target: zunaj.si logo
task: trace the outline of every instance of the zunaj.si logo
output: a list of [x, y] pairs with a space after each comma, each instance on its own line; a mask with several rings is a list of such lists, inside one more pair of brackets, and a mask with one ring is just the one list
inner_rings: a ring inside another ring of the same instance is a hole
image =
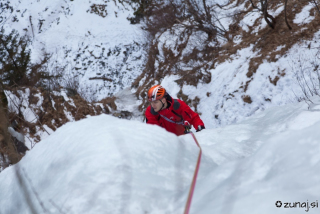
[[276, 200], [275, 205], [277, 208], [281, 208], [283, 204], [283, 208], [303, 208], [307, 209], [304, 211], [308, 212], [310, 208], [318, 208], [318, 200], [314, 201], [316, 202], [311, 202], [310, 205], [307, 199], [307, 202], [287, 202], [277, 201]]
[[282, 206], [282, 202], [280, 201], [278, 201], [275, 203], [276, 207], [280, 208]]

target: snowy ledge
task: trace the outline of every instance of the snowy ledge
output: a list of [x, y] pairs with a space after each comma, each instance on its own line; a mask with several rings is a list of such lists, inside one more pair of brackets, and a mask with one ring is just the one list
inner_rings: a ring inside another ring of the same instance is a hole
[[[32, 213], [31, 206], [38, 213], [134, 213], [182, 213], [191, 181], [198, 151], [190, 135], [178, 137], [159, 127], [138, 122], [118, 119], [110, 116], [102, 115], [87, 118], [77, 122], [70, 122], [60, 128], [38, 144], [16, 165], [5, 169], [0, 176], [0, 213]], [[238, 124], [216, 129], [207, 129], [195, 134], [204, 151], [194, 197], [191, 208], [191, 213], [259, 213], [263, 214], [278, 213], [304, 213], [308, 208], [310, 213], [319, 212], [319, 208], [315, 206], [320, 197], [320, 187], [318, 171], [320, 170], [320, 131], [320, 100], [316, 100], [309, 111], [304, 103], [271, 108], [252, 117]], [[288, 210], [283, 207], [286, 203], [300, 202]], [[282, 201], [282, 207], [276, 207], [276, 201]], [[28, 204], [26, 197], [31, 200]], [[310, 207], [300, 207], [306, 205]]]

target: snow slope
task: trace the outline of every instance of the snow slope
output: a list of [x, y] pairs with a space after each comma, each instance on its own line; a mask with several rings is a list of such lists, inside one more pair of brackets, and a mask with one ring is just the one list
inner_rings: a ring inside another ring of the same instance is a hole
[[[178, 137], [156, 126], [144, 124], [137, 121], [127, 121], [104, 115], [91, 117], [77, 122], [69, 122], [38, 144], [16, 165], [5, 169], [0, 176], [0, 213], [32, 213], [30, 203], [38, 213], [183, 213], [183, 211], [197, 156], [198, 150], [190, 135]], [[319, 173], [320, 167], [320, 132], [320, 99], [315, 99], [315, 104], [309, 107], [302, 103], [270, 108], [251, 117], [238, 124], [215, 129], [207, 129], [195, 134], [204, 151], [193, 201], [190, 213], [206, 214], [211, 213], [235, 213], [239, 214], [256, 213], [266, 214], [275, 213], [305, 213], [308, 208], [308, 213], [319, 213], [320, 185]], [[301, 202], [295, 208], [284, 208], [286, 202]], [[279, 208], [274, 204], [278, 201], [282, 201], [283, 206]], [[29, 206], [24, 195], [30, 200]], [[311, 207], [302, 207], [307, 204]]]
[[[121, 120], [111, 116], [101, 115], [76, 122], [66, 124], [40, 143], [25, 156], [20, 164], [9, 168], [1, 173], [1, 196], [0, 213], [30, 213], [15, 174], [15, 169], [19, 169], [22, 177], [30, 179], [25, 181], [30, 188], [26, 190], [39, 213], [44, 213], [44, 209], [40, 207], [33, 193], [34, 189], [48, 213], [59, 213], [57, 207], [65, 213], [115, 213], [142, 213], [149, 212], [160, 213], [176, 198], [184, 197], [183, 191], [188, 187], [189, 179], [182, 179], [192, 177], [193, 163], [197, 156], [196, 145], [179, 142], [178, 138], [158, 127], [146, 125], [136, 121]], [[167, 139], [163, 140], [164, 135]]]
[[[304, 75], [314, 79], [314, 84], [307, 78], [305, 87], [315, 84], [319, 90], [318, 74], [320, 62], [319, 49], [320, 30], [316, 30], [311, 33], [306, 25], [317, 17], [308, 13], [314, 7], [311, 3], [304, 5], [301, 13], [294, 12], [294, 21], [297, 25], [293, 31], [295, 35], [303, 32], [308, 35], [313, 35], [313, 38], [299, 40], [293, 46], [289, 46], [284, 39], [280, 45], [272, 41], [268, 44], [263, 43], [265, 34], [261, 37], [253, 37], [250, 45], [244, 44], [237, 46], [243, 40], [241, 30], [235, 31], [234, 42], [225, 47], [221, 44], [221, 50], [218, 54], [228, 53], [230, 46], [236, 47], [237, 51], [225, 60], [213, 62], [209, 60], [206, 64], [210, 65], [214, 63], [213, 68], [207, 70], [211, 75], [211, 80], [208, 84], [200, 81], [197, 85], [177, 83], [173, 82], [185, 78], [191, 68], [205, 62], [201, 60], [201, 56], [192, 60], [186, 64], [184, 60], [178, 61], [172, 69], [176, 68], [177, 75], [165, 76], [158, 83], [165, 86], [173, 97], [177, 97], [180, 90], [191, 100], [198, 100], [197, 112], [202, 114], [206, 127], [214, 128], [239, 122], [258, 111], [273, 107], [297, 102], [299, 98], [304, 97], [296, 77]], [[156, 71], [162, 69], [161, 64], [166, 57], [166, 49], [170, 49], [177, 56], [179, 44], [174, 41], [181, 41], [179, 32], [183, 30], [183, 26], [176, 24], [174, 29], [178, 32], [171, 33], [171, 28], [159, 36], [159, 51], [155, 63]], [[254, 35], [264, 29], [268, 29], [268, 26], [260, 13], [254, 11], [246, 14], [239, 24], [239, 28]], [[222, 9], [217, 6], [216, 11], [224, 28], [228, 29], [230, 24], [234, 22], [232, 13], [248, 10], [249, 1], [234, 1], [226, 8]], [[201, 37], [195, 33], [190, 36], [191, 41], [187, 44], [181, 57], [194, 50], [204, 48], [208, 42], [204, 32]], [[279, 20], [283, 20], [282, 17], [276, 17], [279, 13], [284, 11], [284, 5], [279, 1], [277, 6], [268, 12]], [[218, 3], [223, 5], [228, 2], [220, 1], [207, 1], [213, 4]], [[277, 26], [274, 31], [282, 35], [281, 26]], [[207, 74], [201, 69], [197, 68], [197, 73]], [[266, 57], [260, 61], [258, 60], [261, 55]], [[271, 50], [269, 46], [276, 46]], [[293, 40], [288, 36], [287, 40]], [[288, 32], [287, 28], [282, 31]], [[281, 53], [282, 49], [287, 51]], [[220, 41], [223, 44], [227, 41]], [[271, 59], [274, 53], [275, 58]], [[286, 46], [291, 47], [286, 50]]]
[[[133, 119], [141, 120], [144, 112], [139, 112], [138, 107], [144, 98], [134, 96], [135, 89], [129, 90], [133, 82], [144, 70], [148, 55], [148, 42], [146, 31], [142, 30], [143, 24], [132, 25], [128, 19], [133, 16], [134, 9], [137, 5], [108, 0], [82, 1], [73, 1], [59, 0], [55, 1], [41, 0], [32, 0], [28, 1], [10, 0], [8, 4], [12, 9], [4, 9], [1, 15], [0, 24], [8, 33], [14, 28], [22, 34], [27, 34], [32, 39], [32, 59], [37, 62], [45, 51], [52, 54], [49, 70], [54, 73], [56, 66], [65, 66], [65, 84], [71, 81], [79, 81], [81, 95], [89, 101], [99, 100], [109, 96], [118, 96], [117, 104], [121, 110], [133, 112]], [[303, 96], [296, 82], [296, 74], [302, 71], [313, 71], [320, 64], [319, 55], [319, 46], [320, 30], [311, 39], [296, 44], [284, 54], [279, 54], [286, 44], [275, 47], [270, 54], [280, 52], [275, 59], [270, 61], [268, 55], [259, 65], [251, 77], [247, 76], [251, 60], [258, 58], [266, 47], [256, 48], [258, 40], [250, 45], [240, 46], [238, 51], [230, 56], [227, 60], [220, 62], [209, 61], [204, 64], [213, 65], [214, 69], [208, 70], [212, 81], [207, 84], [201, 82], [195, 86], [183, 84], [181, 90], [190, 100], [199, 99], [197, 111], [202, 114], [205, 123], [208, 128], [214, 128], [238, 122], [258, 111], [271, 107], [296, 102], [298, 97]], [[185, 28], [178, 24], [174, 29], [169, 29], [160, 35], [158, 44], [159, 54], [155, 54], [155, 69], [161, 64], [167, 55], [165, 49], [169, 49], [177, 56], [179, 44], [184, 43], [179, 38], [179, 32]], [[186, 64], [181, 62], [172, 67], [171, 74], [179, 71], [182, 75], [161, 76], [159, 83], [164, 85], [172, 96], [176, 97], [180, 90], [180, 86], [173, 81], [183, 78], [184, 72], [188, 73], [191, 68], [205, 62], [192, 60]], [[233, 13], [247, 10], [246, 2], [235, 1], [224, 9], [216, 7], [216, 13], [225, 29], [229, 29], [229, 25], [233, 22]], [[259, 12], [250, 12], [239, 22], [239, 27], [247, 32], [257, 24], [252, 34], [257, 33], [262, 29], [269, 28]], [[186, 56], [196, 49], [202, 49], [207, 45], [215, 47], [216, 42], [207, 43], [206, 33], [195, 32], [191, 35], [181, 56]], [[294, 23], [300, 26], [312, 22], [317, 16], [309, 14], [312, 8], [311, 3], [304, 6], [300, 13], [294, 13]], [[268, 12], [275, 17], [284, 10], [284, 6], [280, 3]], [[234, 37], [234, 46], [240, 44], [244, 39], [240, 34]], [[140, 86], [154, 80], [146, 76], [140, 79]], [[229, 1], [223, 0], [206, 2], [211, 5], [219, 4], [224, 5]], [[307, 27], [298, 27], [294, 33], [309, 31]], [[244, 97], [250, 97], [251, 103], [245, 102]], [[169, 33], [173, 30], [178, 34]], [[227, 41], [219, 41], [223, 44]], [[94, 5], [99, 6], [94, 9]]]
[[[137, 76], [142, 72], [145, 60], [146, 40], [140, 24], [132, 25], [128, 19], [133, 16], [134, 8], [136, 4], [107, 0], [83, 1], [72, 1], [60, 0], [56, 1], [40, 0], [34, 0], [26, 1], [14, 0], [7, 3], [12, 9], [3, 9], [0, 21], [0, 27], [3, 27], [7, 33], [14, 29], [20, 32], [20, 36], [26, 34], [31, 38], [32, 61], [37, 61], [41, 59], [45, 52], [52, 55], [49, 63], [49, 69], [51, 73], [55, 72], [57, 66], [64, 67], [66, 81], [73, 78], [77, 79], [80, 84], [80, 88], [83, 92], [83, 96], [90, 100], [95, 100], [104, 98], [113, 94], [130, 85]], [[104, 78], [111, 79], [112, 82], [99, 79], [90, 80], [90, 78]], [[6, 4], [2, 8], [6, 8]]]
[[[307, 105], [302, 103], [270, 108], [238, 124], [212, 130], [198, 134], [198, 142], [204, 142], [203, 149], [207, 157], [211, 157], [213, 161], [219, 165], [215, 170], [204, 172], [203, 168], [201, 173], [206, 173], [206, 177], [199, 180], [196, 190], [198, 194], [194, 202], [193, 213], [301, 213], [305, 213], [306, 209], [310, 213], [319, 213], [319, 207], [318, 203], [320, 196], [320, 177], [318, 172], [320, 168], [320, 136], [319, 132], [320, 124], [320, 100], [316, 99], [318, 104], [307, 110]], [[309, 207], [283, 208], [286, 201], [292, 204], [296, 202], [309, 202]], [[275, 205], [276, 201], [282, 201], [283, 206], [277, 209]], [[310, 208], [313, 202], [318, 206], [314, 208]]]
[[[306, 83], [304, 87], [310, 87], [311, 83], [310, 79], [313, 78], [313, 83], [319, 88], [315, 66], [320, 64], [319, 55], [319, 47], [318, 42], [320, 38], [320, 31], [315, 34], [313, 39], [293, 46], [284, 56], [279, 56], [277, 62], [270, 62], [264, 61], [258, 68], [253, 78], [247, 76], [249, 65], [249, 59], [256, 57], [260, 53], [253, 51], [253, 46], [238, 50], [236, 54], [232, 55], [231, 59], [216, 65], [215, 69], [211, 69], [212, 80], [209, 84], [204, 83], [200, 83], [196, 86], [188, 85], [184, 85], [181, 87], [184, 94], [188, 95], [189, 99], [194, 100], [196, 97], [200, 99], [197, 111], [202, 114], [205, 125], [210, 128], [214, 128], [239, 122], [245, 118], [252, 115], [257, 111], [259, 112], [274, 106], [279, 106], [297, 102], [298, 98], [304, 97], [301, 88], [297, 82], [297, 76], [307, 75], [311, 72], [311, 78], [306, 78]], [[167, 88], [169, 93], [174, 97], [178, 97], [179, 85], [174, 81], [180, 78], [176, 75], [164, 77], [160, 84]], [[243, 102], [245, 96], [250, 97], [252, 103]], [[275, 85], [270, 81], [281, 76]], [[247, 81], [251, 82], [245, 91], [244, 89]], [[309, 43], [313, 48], [308, 48]]]

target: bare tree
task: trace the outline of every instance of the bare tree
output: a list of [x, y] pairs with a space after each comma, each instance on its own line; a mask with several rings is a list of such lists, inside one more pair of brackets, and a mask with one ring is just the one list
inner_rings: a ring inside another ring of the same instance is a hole
[[[302, 93], [302, 97], [297, 97], [299, 101], [300, 100], [304, 100], [310, 106], [311, 103], [313, 103], [311, 97], [317, 95], [315, 96], [320, 96], [320, 59], [317, 53], [316, 55], [310, 57], [306, 56], [302, 57], [300, 54], [299, 58], [294, 62], [292, 68], [294, 72], [297, 83]], [[304, 59], [308, 57], [308, 60]], [[314, 57], [313, 59], [311, 58]]]
[[265, 20], [269, 26], [270, 27], [273, 29], [275, 28], [276, 21], [275, 18], [268, 13], [268, 0], [260, 0], [260, 4], [261, 6], [260, 8], [255, 5], [252, 0], [250, 0], [251, 4], [253, 8], [258, 10], [258, 11], [262, 12], [263, 16]]
[[208, 40], [210, 40], [216, 37], [217, 36], [225, 38], [227, 32], [223, 25], [221, 23], [214, 9], [214, 5], [209, 5], [206, 0], [201, 0], [200, 2], [197, 0], [185, 0], [181, 3], [184, 3], [187, 7], [186, 13], [186, 17], [190, 27], [194, 29], [202, 31], [208, 34]]
[[144, 15], [147, 25], [147, 30], [153, 35], [163, 31], [169, 29], [176, 24], [182, 25], [186, 28], [191, 29], [195, 31], [202, 31], [208, 34], [208, 39], [210, 40], [215, 38], [218, 36], [224, 38], [226, 38], [227, 31], [221, 23], [214, 9], [217, 5], [212, 3], [213, 4], [209, 4], [206, 0], [178, 0], [158, 1], [156, 0], [151, 2], [146, 5], [144, 3]]
[[291, 31], [292, 29], [292, 28], [289, 24], [287, 20], [287, 4], [288, 0], [285, 0], [285, 20], [286, 24]]
[[320, 3], [316, 2], [319, 0], [311, 0], [311, 2], [316, 8], [320, 15], [320, 9], [318, 4]]

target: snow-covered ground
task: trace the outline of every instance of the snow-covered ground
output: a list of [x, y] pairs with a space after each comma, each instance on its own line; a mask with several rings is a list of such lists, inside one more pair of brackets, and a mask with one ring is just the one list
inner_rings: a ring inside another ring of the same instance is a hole
[[[214, 128], [239, 122], [258, 111], [258, 112], [274, 106], [279, 106], [291, 103], [296, 103], [299, 98], [304, 97], [296, 77], [301, 75], [306, 71], [306, 77], [310, 73], [319, 92], [319, 87], [318, 77], [320, 61], [319, 55], [320, 45], [319, 47], [320, 31], [316, 31], [310, 39], [298, 42], [284, 53], [280, 50], [286, 46], [285, 42], [269, 52], [261, 62], [254, 60], [259, 58], [265, 50], [264, 49], [268, 50], [268, 45], [256, 47], [263, 38], [253, 38], [252, 44], [240, 46], [237, 52], [222, 62], [215, 62], [213, 69], [208, 70], [211, 74], [211, 81], [208, 83], [199, 82], [196, 86], [185, 84], [181, 87], [183, 94], [187, 95], [190, 100], [197, 98], [200, 100], [197, 109], [198, 112], [202, 114], [206, 127]], [[179, 54], [177, 50], [179, 46], [174, 43], [175, 40], [179, 41], [179, 34], [171, 33], [172, 29], [169, 29], [159, 37], [159, 54], [155, 63], [155, 68], [157, 69], [165, 57], [165, 48], [170, 49], [175, 55]], [[257, 20], [259, 21], [252, 34], [257, 34], [262, 29], [269, 28], [259, 12], [252, 12], [245, 15], [239, 26], [244, 30], [248, 32], [250, 27], [256, 25]], [[227, 30], [232, 21], [231, 14], [236, 11], [246, 10], [245, 6], [248, 2], [239, 3], [238, 1], [234, 1], [227, 9], [221, 11], [217, 7], [217, 12], [221, 22]], [[309, 14], [309, 11], [313, 8], [311, 2], [303, 7], [302, 11], [295, 14], [294, 22], [302, 27], [295, 29], [295, 33], [307, 32], [308, 28], [302, 26], [314, 20], [315, 16]], [[165, 76], [159, 83], [166, 87], [168, 91], [173, 97], [177, 97], [180, 89], [179, 84], [174, 81], [184, 78], [185, 73], [181, 72], [181, 76], [177, 75]], [[200, 49], [206, 45], [207, 40], [206, 36], [191, 35], [190, 38], [195, 38], [185, 46], [183, 56], [188, 52], [192, 52], [195, 48]], [[187, 65], [183, 62], [177, 63], [178, 71], [182, 70], [188, 73], [191, 67], [204, 62], [202, 61], [191, 60], [192, 63]], [[284, 10], [283, 4], [280, 4], [272, 10], [268, 12], [275, 17]], [[243, 39], [239, 30], [239, 35], [235, 36], [235, 40], [233, 46], [240, 44]], [[252, 76], [247, 75], [250, 70], [251, 65], [256, 63], [260, 66], [254, 69]], [[275, 59], [270, 60], [272, 53], [277, 53]], [[176, 31], [181, 30], [181, 25], [177, 24]], [[306, 82], [309, 86], [313, 84], [307, 78]], [[217, 1], [222, 5], [227, 2]], [[224, 47], [222, 44], [221, 53], [223, 53]], [[245, 102], [245, 97], [250, 100]], [[201, 68], [197, 71], [201, 73]], [[276, 27], [275, 31], [280, 30]], [[225, 40], [220, 42], [224, 44]], [[209, 61], [208, 64], [213, 63]]]
[[[74, 80], [79, 81], [83, 96], [89, 100], [99, 100], [111, 95], [131, 85], [135, 78], [142, 72], [145, 62], [147, 41], [140, 24], [130, 24], [129, 18], [133, 17], [134, 8], [138, 5], [134, 3], [129, 4], [124, 1], [120, 3], [117, 1], [104, 0], [86, 1], [71, 1], [59, 0], [55, 1], [39, 0], [22, 1], [18, 0], [11, 0], [3, 8], [12, 7], [12, 9], [3, 9], [0, 21], [0, 27], [4, 28], [8, 35], [13, 29], [18, 31], [22, 35], [26, 34], [31, 38], [32, 62], [38, 61], [43, 57], [44, 53], [48, 53], [52, 55], [48, 65], [51, 73], [56, 72], [56, 66], [64, 67], [64, 76], [66, 82]], [[103, 77], [113, 81], [102, 80]], [[91, 78], [101, 78], [99, 79], [90, 79]]]
[[[13, 0], [7, 3], [13, 10], [6, 9], [1, 13], [0, 25], [8, 33], [13, 29], [18, 30], [21, 35], [26, 34], [31, 38], [32, 60], [37, 62], [45, 52], [52, 54], [49, 64], [50, 72], [55, 72], [55, 66], [65, 66], [65, 84], [74, 81], [79, 81], [81, 95], [88, 100], [98, 100], [110, 96], [117, 96], [117, 104], [120, 110], [133, 112], [133, 119], [141, 120], [144, 112], [139, 112], [138, 107], [142, 101], [133, 96], [135, 89], [129, 90], [133, 82], [144, 70], [148, 55], [147, 51], [149, 42], [145, 31], [141, 30], [144, 23], [132, 25], [128, 19], [133, 16], [135, 4], [109, 0], [81, 1], [77, 2], [61, 0], [55, 1], [35, 0], [25, 1]], [[181, 88], [183, 93], [190, 99], [200, 98], [197, 110], [202, 116], [207, 127], [213, 128], [238, 122], [258, 111], [272, 107], [296, 102], [301, 95], [300, 89], [296, 82], [295, 74], [301, 70], [313, 70], [319, 63], [319, 45], [320, 31], [309, 41], [304, 41], [295, 45], [283, 55], [280, 51], [285, 45], [278, 46], [273, 52], [279, 51], [279, 55], [271, 62], [267, 61], [268, 57], [258, 66], [252, 77], [247, 76], [251, 60], [260, 56], [262, 50], [256, 47], [254, 42], [249, 46], [239, 47], [238, 52], [230, 56], [227, 60], [213, 65], [214, 69], [207, 70], [211, 75], [211, 82], [207, 84], [201, 82], [195, 86], [185, 84]], [[176, 28], [169, 29], [159, 36], [159, 54], [155, 54], [155, 66], [156, 70], [166, 56], [163, 48], [170, 49], [176, 56], [179, 45], [187, 38], [179, 39], [179, 33], [184, 28], [177, 24]], [[246, 2], [239, 3], [235, 1], [224, 9], [217, 7], [215, 9], [222, 25], [228, 30], [233, 18], [232, 14], [247, 9]], [[245, 15], [238, 25], [246, 32], [257, 23], [253, 33], [257, 33], [262, 29], [269, 28], [260, 13], [254, 11]], [[207, 35], [203, 32], [196, 32], [191, 35], [186, 46], [183, 50], [182, 57], [188, 55], [195, 49], [203, 49], [205, 45], [216, 46], [216, 42], [207, 43]], [[177, 97], [180, 87], [174, 81], [184, 77], [178, 75], [162, 76], [159, 83], [164, 85], [173, 97]], [[311, 3], [304, 6], [301, 12], [295, 14], [293, 22], [301, 26], [314, 20], [316, 16], [308, 14], [312, 8]], [[187, 64], [179, 63], [171, 69], [177, 68], [180, 73], [187, 72], [192, 67], [204, 62], [192, 60]], [[285, 10], [280, 3], [268, 12], [275, 17]], [[219, 4], [226, 5], [226, 0], [206, 1], [211, 5]], [[234, 37], [234, 45], [240, 44], [243, 39], [240, 34]], [[142, 77], [139, 87], [145, 82], [154, 80], [151, 78]], [[244, 97], [250, 97], [252, 104], [244, 102]], [[295, 33], [309, 30], [305, 27], [301, 27]], [[173, 29], [178, 34], [170, 33]], [[279, 81], [271, 82], [279, 77]], [[222, 40], [221, 46], [227, 41]], [[208, 66], [214, 63], [210, 60]]]
[[[211, 82], [207, 84], [200, 82], [197, 86], [185, 85], [181, 88], [175, 81], [179, 79], [179, 75], [163, 76], [160, 82], [175, 99], [180, 90], [191, 99], [200, 98], [198, 110], [207, 128], [196, 135], [202, 147], [203, 155], [199, 175], [190, 213], [206, 214], [210, 213], [237, 214], [258, 213], [262, 214], [279, 213], [319, 213], [320, 187], [320, 141], [320, 100], [315, 98], [315, 104], [309, 107], [304, 103], [297, 103], [297, 98], [301, 96], [301, 90], [295, 79], [297, 73], [312, 70], [319, 64], [319, 30], [311, 40], [296, 44], [283, 55], [277, 56], [275, 62], [263, 61], [256, 70], [252, 78], [247, 76], [251, 59], [259, 56], [260, 50], [254, 48], [254, 44], [241, 48], [226, 61], [215, 64], [211, 71]], [[47, 132], [36, 130], [43, 140], [37, 144], [27, 141], [34, 148], [16, 165], [5, 169], [0, 175], [0, 214], [33, 213], [120, 213], [182, 213], [184, 208], [198, 153], [198, 149], [190, 135], [177, 137], [156, 126], [147, 125], [137, 121], [128, 121], [104, 115], [92, 117], [76, 122], [66, 110], [69, 122], [54, 132], [46, 125]], [[137, 110], [142, 101], [134, 96], [135, 89], [131, 89], [131, 84], [141, 73], [147, 60], [147, 48], [148, 42], [140, 24], [131, 25], [127, 18], [132, 17], [134, 5], [120, 4], [110, 0], [82, 1], [15, 0], [6, 2], [14, 9], [2, 11], [0, 25], [8, 33], [13, 29], [18, 30], [22, 36], [25, 32], [31, 38], [32, 60], [37, 62], [46, 51], [52, 55], [49, 65], [53, 73], [55, 66], [65, 66], [65, 81], [79, 81], [83, 95], [89, 100], [98, 100], [114, 94], [117, 98], [115, 102], [119, 111], [129, 111], [133, 113], [133, 119], [142, 120], [143, 114]], [[156, 64], [165, 58], [163, 48], [171, 48], [176, 55], [174, 36], [167, 31], [161, 35]], [[205, 44], [207, 36], [203, 33], [192, 35], [182, 54], [188, 54]], [[32, 123], [38, 119], [27, 101], [28, 91], [22, 95], [21, 108], [27, 122]], [[293, 23], [302, 25], [313, 21], [315, 17], [309, 14], [312, 7], [308, 3], [300, 13], [296, 14]], [[247, 32], [262, 15], [258, 13], [248, 13], [238, 26]], [[227, 29], [233, 18], [222, 12], [218, 15], [228, 17], [220, 21]], [[253, 33], [267, 27], [266, 22], [260, 21]], [[228, 14], [244, 8], [243, 3], [236, 8], [229, 7]], [[280, 4], [271, 14], [275, 16], [284, 10]], [[249, 96], [253, 103], [244, 103], [243, 96]], [[243, 38], [236, 36], [233, 43], [240, 44]], [[60, 94], [71, 105], [75, 104], [64, 94]], [[143, 77], [140, 82], [153, 80]], [[44, 101], [40, 95], [37, 105]], [[285, 46], [278, 46], [275, 51], [279, 51]], [[12, 93], [8, 97], [16, 100]], [[306, 27], [299, 31], [308, 31]], [[271, 82], [277, 78], [276, 84]], [[244, 89], [249, 80], [248, 88]]]
[[[198, 153], [198, 149], [190, 135], [177, 137], [157, 126], [144, 124], [137, 121], [128, 121], [105, 115], [100, 115], [74, 122], [69, 122], [34, 147], [19, 163], [4, 170], [0, 175], [0, 213], [10, 214], [39, 213], [120, 213], [183, 213], [184, 208]], [[233, 213], [237, 214], [258, 213], [264, 214], [277, 213], [319, 213], [320, 187], [319, 177], [320, 163], [320, 99], [315, 97], [314, 104], [309, 107], [304, 103], [294, 104], [270, 108], [236, 124], [214, 129], [207, 129], [195, 134], [202, 148], [203, 156], [190, 213], [206, 214], [211, 213]]]
[[[297, 75], [301, 77], [305, 72], [306, 83], [304, 87], [309, 87], [314, 84], [319, 88], [316, 66], [320, 64], [318, 42], [320, 38], [320, 31], [315, 34], [313, 39], [293, 46], [285, 55], [279, 56], [276, 62], [269, 62], [265, 60], [258, 68], [253, 78], [247, 76], [249, 65], [249, 59], [256, 57], [260, 53], [253, 51], [254, 45], [238, 50], [236, 54], [231, 56], [231, 59], [216, 65], [215, 69], [210, 69], [212, 81], [209, 83], [200, 83], [196, 86], [188, 85], [183, 85], [182, 90], [184, 94], [188, 95], [189, 99], [195, 99], [197, 96], [200, 100], [197, 110], [202, 114], [206, 127], [213, 128], [238, 122], [258, 111], [258, 112], [274, 106], [279, 106], [291, 103], [296, 103], [299, 97], [304, 97], [300, 86], [297, 81]], [[159, 84], [163, 85], [173, 97], [177, 97], [181, 87], [174, 81], [181, 78], [176, 74], [171, 76], [166, 76]], [[243, 98], [246, 96], [250, 97], [252, 103], [246, 103]], [[270, 81], [279, 77], [279, 80], [274, 84]], [[249, 81], [248, 88], [244, 90], [247, 81]], [[309, 73], [313, 79], [313, 83], [310, 82]], [[312, 48], [307, 48], [310, 44]]]

